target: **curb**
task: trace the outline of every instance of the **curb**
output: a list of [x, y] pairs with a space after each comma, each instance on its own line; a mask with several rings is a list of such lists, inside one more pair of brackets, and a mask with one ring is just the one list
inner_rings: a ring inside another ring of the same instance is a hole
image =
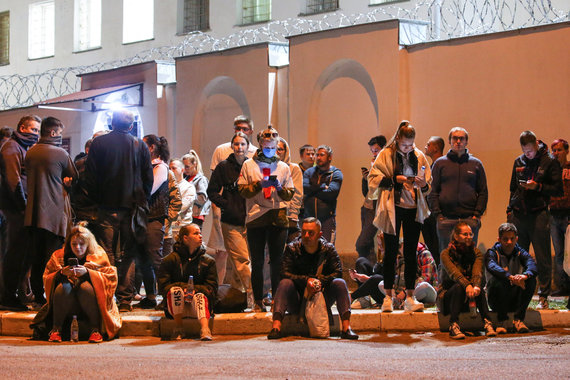
[[[369, 310], [353, 310], [351, 317], [351, 326], [355, 332], [400, 332], [447, 331], [449, 324], [449, 317], [432, 311], [413, 313], [401, 311], [395, 311], [391, 313], [381, 313], [378, 309]], [[210, 322], [210, 327], [214, 335], [265, 335], [271, 330], [272, 315], [269, 311], [264, 313], [249, 313], [217, 314]], [[120, 336], [169, 336], [173, 326], [173, 321], [163, 317], [163, 313], [159, 311], [133, 314], [129, 313], [122, 314], [123, 325], [120, 331]], [[525, 322], [529, 328], [536, 330], [570, 327], [570, 310], [544, 310], [538, 311], [529, 309], [526, 316]], [[0, 335], [7, 336], [32, 336], [32, 331], [29, 326], [35, 316], [35, 312], [13, 312], [5, 311], [0, 313]], [[298, 323], [295, 316], [287, 315], [283, 322], [283, 332], [292, 335], [303, 335], [308, 332], [307, 327]], [[482, 325], [479, 318], [472, 319], [465, 313], [460, 316], [460, 323], [463, 329], [481, 329]], [[183, 326], [189, 335], [196, 335], [199, 331], [199, 325], [196, 320], [186, 319]], [[333, 314], [334, 323], [331, 327], [331, 334], [338, 333], [339, 327], [339, 321], [338, 314]], [[492, 319], [496, 322], [496, 314], [490, 312]]]

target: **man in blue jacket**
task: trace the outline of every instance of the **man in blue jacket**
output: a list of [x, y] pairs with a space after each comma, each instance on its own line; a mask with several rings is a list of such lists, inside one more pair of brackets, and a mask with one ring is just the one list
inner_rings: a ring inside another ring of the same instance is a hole
[[499, 334], [506, 333], [505, 323], [508, 319], [507, 312], [514, 312], [513, 326], [517, 333], [524, 333], [529, 331], [524, 322], [527, 308], [533, 296], [536, 285], [537, 266], [530, 254], [518, 244], [518, 230], [512, 223], [502, 223], [498, 230], [498, 242], [487, 251], [485, 259], [486, 267], [489, 273], [487, 287], [488, 300], [491, 308], [498, 313], [498, 326], [495, 331]]
[[341, 170], [331, 165], [333, 153], [332, 148], [326, 145], [321, 145], [317, 147], [316, 162], [316, 166], [306, 169], [303, 175], [303, 190], [304, 196], [303, 205], [305, 218], [310, 217], [317, 218], [321, 223], [323, 236], [326, 240], [334, 245], [336, 236], [336, 210], [337, 200], [343, 180], [343, 176]]
[[448, 153], [435, 161], [432, 170], [432, 190], [428, 196], [431, 212], [437, 217], [437, 229], [440, 253], [449, 245], [451, 233], [456, 224], [460, 221], [466, 222], [471, 228], [474, 235], [473, 240], [477, 246], [478, 232], [481, 226], [481, 217], [487, 208], [488, 194], [485, 170], [481, 161], [470, 154], [466, 148], [468, 141], [468, 133], [464, 128], [455, 127], [450, 130], [449, 137], [450, 149]]

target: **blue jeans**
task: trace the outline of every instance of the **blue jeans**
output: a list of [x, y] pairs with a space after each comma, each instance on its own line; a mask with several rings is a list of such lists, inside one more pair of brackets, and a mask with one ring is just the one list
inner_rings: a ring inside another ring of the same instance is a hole
[[[293, 314], [298, 314], [300, 309], [301, 302], [304, 291], [304, 287], [300, 293], [295, 286], [295, 283], [290, 279], [284, 279], [280, 281], [274, 300], [273, 317], [274, 320], [282, 320], [286, 312]], [[322, 290], [330, 315], [330, 309], [336, 301], [338, 312], [342, 320], [346, 320], [350, 319], [350, 304], [348, 288], [345, 281], [340, 278], [336, 278]]]
[[565, 236], [566, 230], [569, 223], [569, 216], [551, 216], [550, 223], [552, 242], [554, 249], [555, 255], [554, 259], [555, 263], [555, 279], [554, 279], [558, 289], [564, 292], [570, 292], [570, 278], [563, 269]]

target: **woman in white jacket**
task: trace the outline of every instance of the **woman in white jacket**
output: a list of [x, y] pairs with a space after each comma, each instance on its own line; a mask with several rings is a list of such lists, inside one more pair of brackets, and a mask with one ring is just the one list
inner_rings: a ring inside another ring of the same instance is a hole
[[378, 199], [376, 214], [374, 221], [375, 226], [384, 233], [385, 243], [386, 248], [384, 262], [384, 287], [386, 291], [386, 296], [382, 305], [382, 312], [389, 312], [393, 310], [392, 305], [393, 287], [395, 276], [395, 264], [398, 251], [400, 228], [403, 229], [406, 291], [407, 295], [404, 305], [404, 311], [423, 311], [423, 305], [413, 298], [417, 271], [416, 250], [422, 223], [430, 215], [425, 196], [430, 192], [431, 172], [429, 164], [424, 154], [414, 146], [415, 130], [407, 121], [403, 121], [387, 145], [378, 155], [368, 176], [369, 192], [369, 197]]

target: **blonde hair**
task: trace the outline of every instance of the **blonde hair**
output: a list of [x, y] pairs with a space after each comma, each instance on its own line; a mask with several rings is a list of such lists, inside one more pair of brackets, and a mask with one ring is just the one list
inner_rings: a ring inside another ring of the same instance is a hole
[[198, 155], [195, 150], [190, 150], [188, 154], [186, 154], [182, 157], [182, 161], [187, 160], [191, 163], [196, 165], [197, 169], [197, 171], [201, 174], [203, 174], [202, 165], [200, 159]]
[[64, 255], [75, 255], [71, 248], [71, 240], [76, 236], [82, 239], [86, 243], [87, 247], [86, 251], [86, 255], [94, 254], [99, 246], [94, 235], [90, 230], [86, 228], [87, 222], [80, 222], [72, 227], [71, 231], [67, 236], [65, 241], [64, 250]]

